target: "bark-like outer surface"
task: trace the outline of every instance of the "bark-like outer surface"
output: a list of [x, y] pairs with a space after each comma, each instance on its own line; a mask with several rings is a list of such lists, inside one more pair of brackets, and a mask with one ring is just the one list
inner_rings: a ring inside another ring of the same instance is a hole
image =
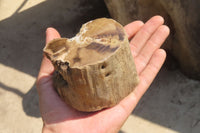
[[[63, 38], [54, 40], [47, 44], [47, 46], [43, 49], [49, 59], [51, 60], [54, 65], [56, 72], [54, 75], [54, 85], [57, 91], [63, 100], [74, 108], [80, 111], [84, 111], [88, 112], [100, 110], [104, 108], [111, 107], [118, 103], [125, 97], [134, 90], [139, 81], [135, 67], [132, 55], [130, 50], [129, 43], [127, 36], [123, 28], [120, 24], [115, 21], [108, 19], [103, 18], [102, 21], [109, 23], [102, 26], [106, 28], [115, 26], [115, 30], [111, 29], [111, 31], [106, 31], [106, 33], [95, 34], [97, 40], [102, 39], [109, 38], [119, 38], [115, 42], [119, 47], [115, 50], [110, 50], [111, 54], [103, 59], [92, 63], [79, 66], [70, 66], [70, 62], [59, 60], [55, 56], [59, 54], [57, 53], [54, 55], [50, 52], [49, 53], [49, 48], [52, 48], [58, 44], [59, 39], [61, 42]], [[107, 42], [103, 41], [105, 45], [111, 45], [109, 41]], [[86, 47], [92, 44], [97, 44], [93, 42], [91, 42], [87, 45], [84, 44]], [[108, 46], [104, 48], [109, 48], [112, 46]], [[66, 46], [62, 45], [65, 47], [69, 44], [66, 43]], [[95, 45], [91, 50], [94, 50]]]
[[169, 38], [164, 46], [165, 49], [170, 51], [175, 57], [178, 61], [183, 72], [190, 77], [200, 80], [200, 38], [199, 40], [200, 34], [200, 11], [199, 13], [200, 1], [198, 0], [104, 0], [107, 6], [112, 17], [116, 20], [123, 24], [126, 24], [137, 19], [145, 21], [151, 17], [155, 15], [160, 15], [164, 17], [166, 24], [170, 27], [171, 33]]

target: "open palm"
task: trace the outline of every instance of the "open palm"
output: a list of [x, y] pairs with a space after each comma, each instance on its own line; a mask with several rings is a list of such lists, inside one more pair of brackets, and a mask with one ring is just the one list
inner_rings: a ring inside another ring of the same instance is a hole
[[[169, 28], [163, 24], [164, 22], [163, 18], [159, 16], [155, 16], [148, 21], [144, 24], [140, 21], [135, 21], [125, 26], [124, 28], [128, 35], [130, 41], [130, 45], [133, 57], [135, 61], [136, 67], [140, 80], [140, 82], [133, 92], [125, 98], [117, 105], [111, 108], [105, 109], [104, 110], [92, 113], [86, 113], [77, 111], [64, 103], [60, 98], [53, 87], [52, 79], [52, 75], [54, 71], [54, 68], [50, 61], [45, 57], [44, 57], [42, 61], [40, 71], [37, 80], [37, 88], [39, 96], [40, 109], [41, 115], [43, 119], [44, 124], [43, 128], [43, 132], [52, 133], [50, 132], [65, 133], [63, 132], [78, 133], [94, 133], [98, 132], [103, 133], [108, 133], [117, 132], [131, 113], [144, 93], [145, 93], [160, 69], [165, 59], [166, 55], [165, 51], [162, 49], [160, 47], [167, 37], [169, 33]], [[56, 30], [52, 28], [48, 28], [46, 32], [46, 43], [56, 38], [60, 38], [59, 34]]]

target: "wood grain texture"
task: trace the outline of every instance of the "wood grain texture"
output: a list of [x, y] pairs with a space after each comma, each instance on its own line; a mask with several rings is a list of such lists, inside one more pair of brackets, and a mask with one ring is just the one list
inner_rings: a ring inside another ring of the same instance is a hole
[[56, 39], [48, 43], [44, 49], [45, 54], [52, 62], [54, 66], [56, 71], [54, 75], [54, 85], [58, 93], [63, 100], [68, 104], [80, 111], [85, 111], [87, 112], [101, 110], [101, 109], [114, 106], [131, 92], [133, 91], [139, 80], [137, 74], [134, 63], [129, 46], [129, 42], [126, 34], [122, 26], [114, 20], [105, 18], [101, 18], [89, 22], [83, 25], [78, 34], [74, 37], [70, 39], [64, 38]]

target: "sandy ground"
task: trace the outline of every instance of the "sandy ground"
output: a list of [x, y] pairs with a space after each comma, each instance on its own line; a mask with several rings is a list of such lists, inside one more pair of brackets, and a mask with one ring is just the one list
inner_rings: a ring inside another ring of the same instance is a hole
[[[104, 6], [100, 1], [96, 0], [89, 2], [85, 0], [74, 1], [66, 0], [61, 0], [57, 1], [53, 0], [0, 0], [0, 82], [0, 133], [41, 133], [42, 123], [38, 107], [38, 97], [35, 86], [35, 81], [39, 68], [42, 55], [42, 49], [45, 43], [45, 29], [50, 26], [58, 29], [63, 37], [72, 37], [79, 29], [82, 23], [98, 17], [109, 16]], [[170, 71], [164, 67], [163, 67], [154, 82], [141, 100], [137, 107], [130, 116], [119, 132], [132, 133], [200, 133], [200, 82], [186, 78], [179, 70]]]

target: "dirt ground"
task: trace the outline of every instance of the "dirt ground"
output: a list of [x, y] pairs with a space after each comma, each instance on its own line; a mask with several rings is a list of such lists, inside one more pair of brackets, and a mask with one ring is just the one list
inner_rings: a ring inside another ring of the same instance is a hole
[[[42, 49], [45, 43], [45, 29], [48, 27], [56, 27], [63, 37], [71, 37], [76, 34], [83, 23], [95, 18], [102, 17], [109, 17], [108, 13], [102, 1], [98, 0], [89, 1], [85, 0], [69, 1], [71, 0], [61, 0], [57, 1], [53, 0], [0, 0], [0, 82], [0, 133], [41, 133], [42, 123], [38, 107], [38, 96], [36, 91], [35, 82], [39, 68], [42, 55]], [[185, 77], [178, 69], [174, 70], [169, 70], [164, 66], [147, 92], [143, 97], [137, 107], [132, 113], [120, 131], [122, 133], [200, 133], [200, 82]]]

